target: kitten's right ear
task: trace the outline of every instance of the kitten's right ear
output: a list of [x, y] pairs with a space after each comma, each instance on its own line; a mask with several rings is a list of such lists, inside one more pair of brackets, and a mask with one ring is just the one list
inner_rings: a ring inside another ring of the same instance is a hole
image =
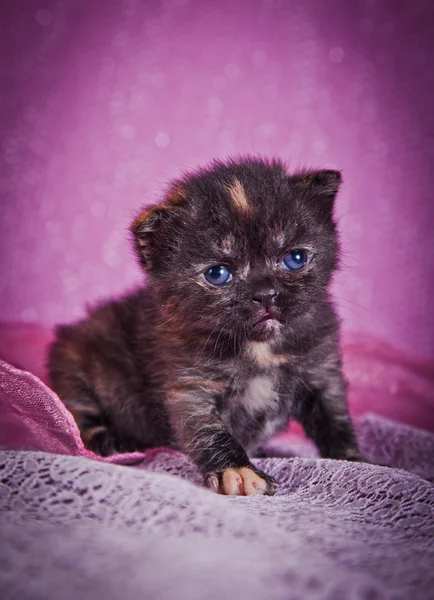
[[333, 200], [339, 188], [342, 181], [342, 177], [340, 171], [330, 170], [320, 170], [318, 171], [309, 171], [298, 173], [290, 178], [296, 182], [310, 189], [320, 196]]
[[309, 171], [301, 172], [290, 177], [291, 181], [300, 187], [300, 191], [303, 191], [303, 196], [310, 198], [312, 205], [317, 207], [319, 214], [328, 219], [332, 218], [334, 201], [342, 181], [341, 172], [333, 170], [320, 170], [318, 171]]
[[131, 230], [133, 234], [137, 251], [139, 255], [141, 263], [145, 268], [149, 268], [152, 264], [152, 255], [159, 246], [161, 241], [162, 235], [173, 222], [175, 217], [179, 211], [179, 207], [185, 203], [186, 199], [185, 191], [181, 184], [176, 182], [170, 187], [163, 203], [159, 205], [154, 205], [145, 209], [136, 217], [131, 226]]

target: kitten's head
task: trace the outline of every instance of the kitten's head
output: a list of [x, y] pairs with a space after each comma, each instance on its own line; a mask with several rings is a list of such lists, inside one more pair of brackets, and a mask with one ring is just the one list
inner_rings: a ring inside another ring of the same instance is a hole
[[248, 158], [225, 163], [217, 162], [172, 184], [163, 203], [146, 209], [135, 220], [132, 227], [140, 260], [150, 279], [163, 313], [181, 326], [204, 333], [225, 333], [241, 339], [256, 341], [275, 340], [290, 330], [326, 298], [327, 287], [338, 260], [338, 245], [335, 225], [332, 216], [334, 199], [342, 178], [337, 171], [307, 171], [289, 175], [281, 162]]

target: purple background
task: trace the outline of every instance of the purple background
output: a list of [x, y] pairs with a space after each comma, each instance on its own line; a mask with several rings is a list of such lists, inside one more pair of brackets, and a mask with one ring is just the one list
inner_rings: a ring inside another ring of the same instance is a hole
[[100, 0], [41, 1], [20, 0], [1, 3], [1, 36], [0, 129], [1, 133], [0, 316], [4, 320], [51, 324], [81, 317], [85, 302], [124, 291], [141, 279], [127, 235], [128, 223], [140, 204], [156, 200], [165, 181], [186, 168], [233, 153], [252, 152], [282, 156], [293, 165], [342, 168], [345, 183], [337, 207], [344, 246], [343, 268], [334, 286], [345, 326], [355, 332], [371, 333], [416, 356], [434, 359], [433, 260], [434, 65], [434, 4], [429, 1], [310, 1], [164, 0], [160, 2]]

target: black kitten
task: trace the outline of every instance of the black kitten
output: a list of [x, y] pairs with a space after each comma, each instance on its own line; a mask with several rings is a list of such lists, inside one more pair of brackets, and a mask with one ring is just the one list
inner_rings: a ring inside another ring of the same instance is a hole
[[208, 485], [225, 494], [273, 493], [275, 485], [271, 478], [254, 467], [248, 458], [262, 443], [286, 427], [291, 416], [299, 420], [324, 457], [361, 461], [346, 404], [346, 388], [341, 371], [337, 319], [328, 295], [328, 286], [338, 261], [338, 243], [332, 205], [342, 177], [335, 171], [302, 172], [290, 176], [281, 162], [249, 158], [225, 163], [217, 162], [172, 184], [163, 203], [146, 209], [134, 221], [132, 229], [141, 263], [148, 276], [149, 286], [118, 301], [106, 302], [91, 312], [87, 320], [57, 329], [57, 338], [50, 350], [49, 367], [52, 385], [77, 420], [85, 446], [103, 455], [165, 445], [180, 448], [189, 454], [201, 470]]

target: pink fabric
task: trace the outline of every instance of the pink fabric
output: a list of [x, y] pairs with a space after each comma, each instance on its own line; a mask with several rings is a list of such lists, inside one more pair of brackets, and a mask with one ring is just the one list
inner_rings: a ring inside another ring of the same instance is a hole
[[[144, 452], [125, 453], [108, 457], [100, 457], [84, 447], [79, 430], [72, 416], [55, 393], [34, 375], [16, 368], [0, 360], [0, 449], [36, 451], [87, 458], [102, 462], [124, 465], [137, 465], [143, 468], [153, 468], [166, 471], [165, 461], [189, 462], [183, 453], [164, 448], [157, 448]], [[417, 428], [401, 425], [392, 420], [387, 420], [363, 410], [363, 416], [354, 414], [357, 433], [361, 449], [368, 459], [412, 471], [424, 478], [430, 479], [434, 477], [433, 465], [427, 455], [421, 461], [419, 455], [423, 448], [428, 449], [431, 455], [434, 451], [434, 436], [422, 430], [423, 423]], [[296, 456], [317, 457], [319, 453], [313, 443], [302, 435], [299, 428], [295, 427], [271, 440], [268, 446], [269, 456], [280, 457]], [[192, 470], [188, 467], [186, 473], [187, 478]], [[200, 483], [200, 477], [196, 474], [195, 481]], [[393, 438], [393, 447], [388, 443]]]
[[74, 419], [55, 393], [34, 375], [16, 368], [0, 360], [0, 447], [14, 449], [38, 450], [58, 454], [66, 454], [74, 456], [81, 456], [107, 462], [115, 462], [119, 464], [134, 464], [143, 459], [144, 453], [128, 453], [121, 455], [102, 458], [85, 448], [81, 439], [79, 430]]
[[[434, 431], [434, 364], [417, 360], [393, 349], [373, 337], [359, 334], [357, 337], [345, 335], [343, 341], [344, 370], [349, 383], [349, 404], [352, 415], [357, 416], [370, 412], [403, 423]], [[45, 327], [33, 325], [0, 323], [0, 359], [32, 373], [47, 384], [48, 380], [44, 364], [47, 346], [52, 339], [52, 333]], [[60, 418], [68, 420], [61, 423], [71, 422], [71, 418], [63, 405], [53, 393], [45, 388], [42, 398], [47, 391], [50, 395], [49, 407], [44, 403], [38, 405], [50, 424], [50, 428], [54, 427]], [[39, 418], [33, 407], [33, 401], [26, 401], [26, 408], [14, 406], [13, 393], [10, 389], [11, 397], [0, 403], [0, 416], [6, 411], [4, 419], [11, 418], [15, 420], [18, 410], [23, 411], [32, 419]], [[36, 393], [32, 386], [36, 378], [27, 373], [24, 380], [27, 390], [32, 393]], [[73, 454], [83, 445], [77, 437], [78, 446], [62, 446], [66, 441], [59, 442], [64, 450]], [[301, 428], [296, 424], [292, 424], [290, 431], [298, 435], [302, 435]], [[17, 432], [17, 439], [22, 441], [24, 438]], [[14, 423], [13, 428], [20, 428], [19, 423]], [[7, 411], [13, 412], [6, 418]], [[34, 434], [28, 433], [33, 440]], [[75, 423], [72, 430], [76, 431]], [[4, 431], [9, 432], [9, 426]], [[12, 432], [8, 439], [13, 437]]]
[[[410, 359], [371, 338], [359, 338], [358, 344], [347, 341], [344, 345], [344, 360], [345, 372], [349, 382], [349, 406], [353, 417], [373, 413], [403, 423], [434, 431], [434, 370], [431, 365]], [[92, 458], [126, 464], [142, 461], [143, 454], [137, 453], [101, 459], [84, 448], [79, 432], [74, 420], [58, 397], [36, 376], [0, 361], [0, 445], [9, 448], [25, 448]], [[37, 365], [36, 374], [46, 380], [46, 373], [43, 364], [46, 345], [51, 339], [51, 333], [43, 328], [19, 326], [14, 328], [7, 326], [0, 329], [0, 357], [6, 360], [16, 359], [16, 364], [25, 369]], [[277, 443], [281, 445], [290, 442], [294, 448], [298, 443], [294, 437], [304, 437], [298, 424], [292, 424], [288, 432], [277, 437]]]
[[54, 394], [31, 375], [0, 362], [0, 444], [14, 449], [0, 448], [0, 586], [3, 600], [42, 598], [52, 600], [73, 600], [152, 598], [156, 600], [218, 600], [235, 596], [243, 600], [299, 600], [427, 600], [432, 597], [434, 546], [434, 434], [374, 416], [357, 417], [356, 426], [360, 448], [371, 463], [316, 459], [312, 447], [304, 442], [278, 444], [281, 457], [254, 460], [255, 464], [275, 478], [279, 485], [275, 496], [229, 497], [215, 494], [201, 486], [200, 472], [184, 454], [158, 449], [142, 454], [112, 457], [110, 461], [136, 465], [141, 468], [126, 468], [108, 463], [84, 450], [74, 423]]
[[343, 170], [344, 185], [336, 207], [343, 239], [343, 267], [335, 288], [346, 329], [375, 335], [407, 353], [434, 360], [434, 328], [432, 260], [433, 207], [432, 180], [434, 73], [432, 62], [434, 42], [434, 3], [430, 0], [404, 0], [400, 2], [297, 0], [165, 0], [157, 3], [138, 0], [19, 0], [0, 3], [1, 38], [0, 143], [0, 273], [0, 313], [3, 320], [52, 324], [80, 317], [86, 302], [124, 291], [140, 277], [128, 244], [127, 225], [140, 204], [156, 200], [167, 178], [211, 159], [233, 153], [257, 152], [286, 158], [294, 165], [335, 166]]
[[416, 359], [396, 350], [372, 336], [366, 335], [345, 336], [343, 346], [344, 370], [349, 383], [349, 402], [350, 410], [353, 415], [361, 415], [368, 412], [374, 413], [402, 423], [416, 426], [434, 432], [434, 363]]
[[0, 361], [0, 442], [3, 447], [27, 449], [37, 449], [55, 453], [77, 455], [87, 454], [80, 437], [79, 431], [72, 416], [52, 391], [48, 388], [31, 373], [21, 371]]
[[377, 418], [365, 419], [359, 437], [361, 446], [375, 463], [379, 459], [398, 468], [387, 468], [372, 464], [305, 458], [255, 460], [258, 467], [266, 470], [280, 483], [276, 496], [232, 497], [217, 495], [199, 486], [202, 477], [185, 456], [158, 452], [138, 469], [105, 464], [80, 457], [63, 456], [38, 452], [0, 451], [0, 586], [3, 600], [77, 600], [135, 600], [142, 598], [156, 600], [220, 600], [234, 597], [245, 600], [432, 600], [434, 549], [434, 487], [428, 480], [433, 479], [434, 436], [406, 426], [400, 426]]
[[[106, 457], [101, 457], [86, 449], [81, 439], [79, 430], [72, 416], [55, 393], [34, 375], [16, 368], [0, 360], [0, 449], [41, 451], [49, 453], [84, 457], [103, 462], [128, 465], [135, 464], [147, 468], [153, 462], [164, 471], [164, 466], [158, 457], [162, 453], [162, 457], [173, 456], [184, 460], [182, 453], [165, 448], [158, 448], [145, 452], [128, 453]], [[434, 476], [426, 458], [418, 465], [418, 453], [421, 447], [428, 445], [430, 452], [434, 452], [434, 436], [417, 429], [401, 426], [392, 421], [382, 420], [368, 413], [361, 419], [356, 416], [357, 432], [363, 451], [369, 459], [382, 460], [393, 460], [393, 466], [409, 469], [423, 477], [431, 478]], [[318, 453], [312, 442], [301, 436], [296, 428], [296, 435], [290, 431], [275, 438], [268, 446], [272, 456], [293, 456], [316, 457]], [[402, 435], [403, 445], [395, 443], [393, 453], [386, 443], [388, 437], [397, 439]]]

